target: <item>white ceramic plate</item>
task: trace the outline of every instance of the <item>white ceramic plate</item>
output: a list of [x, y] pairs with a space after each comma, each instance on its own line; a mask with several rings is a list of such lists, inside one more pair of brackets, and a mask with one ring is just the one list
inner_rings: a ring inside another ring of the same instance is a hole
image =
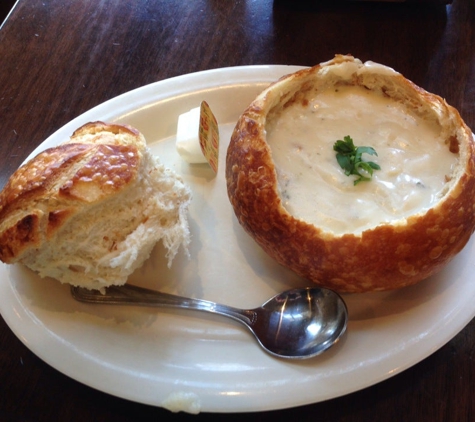
[[[350, 316], [347, 335], [334, 348], [312, 360], [300, 362], [280, 360], [269, 356], [259, 348], [250, 333], [233, 321], [201, 314], [178, 311], [79, 304], [71, 298], [68, 287], [53, 280], [41, 279], [21, 266], [0, 266], [0, 311], [9, 326], [26, 346], [54, 368], [83, 383], [108, 393], [134, 401], [188, 411], [237, 412], [277, 409], [318, 402], [358, 390], [393, 376], [428, 356], [455, 336], [475, 316], [475, 245], [472, 240], [442, 273], [415, 286], [392, 292], [345, 296]], [[193, 236], [190, 261], [181, 253], [174, 261], [172, 269], [167, 269], [160, 245], [142, 269], [133, 275], [131, 282], [170, 292], [213, 300], [244, 308], [256, 307], [277, 292], [306, 283], [268, 258], [240, 228], [228, 203], [223, 173], [227, 142], [235, 121], [246, 106], [269, 82], [298, 68], [283, 66], [253, 66], [212, 70], [161, 81], [119, 96], [85, 113], [52, 135], [35, 152], [63, 141], [81, 124], [95, 120], [124, 122], [135, 126], [144, 133], [154, 151], [192, 187], [194, 198], [190, 211], [190, 223]], [[220, 172], [216, 178], [206, 165], [189, 165], [179, 158], [173, 147], [177, 116], [199, 105], [203, 99], [208, 102], [221, 125]]]

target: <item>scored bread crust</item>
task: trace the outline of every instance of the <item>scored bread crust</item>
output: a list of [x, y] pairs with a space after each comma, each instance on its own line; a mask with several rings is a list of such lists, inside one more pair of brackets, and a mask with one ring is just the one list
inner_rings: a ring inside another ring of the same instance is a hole
[[[78, 129], [67, 143], [45, 150], [16, 171], [11, 177], [0, 194], [0, 258], [3, 262], [10, 263], [20, 258], [26, 249], [39, 246], [43, 240], [49, 240], [57, 229], [85, 203], [92, 204], [100, 201], [132, 183], [138, 172], [138, 163], [145, 143], [138, 132], [130, 127], [115, 125], [107, 125], [95, 122]], [[138, 142], [122, 145], [113, 137], [122, 131]], [[73, 142], [86, 133], [90, 134], [99, 133], [102, 129], [103, 133], [90, 143], [81, 138], [81, 143]]]
[[[268, 87], [252, 102], [239, 119], [233, 132], [226, 156], [226, 179], [229, 198], [240, 224], [269, 255], [301, 276], [322, 286], [341, 292], [360, 292], [395, 289], [416, 283], [441, 270], [466, 244], [475, 227], [475, 149], [473, 135], [456, 110], [439, 97], [427, 92], [391, 69], [377, 65], [372, 72], [370, 66], [366, 66], [351, 56], [338, 56], [331, 61], [285, 76]], [[275, 116], [284, 108], [296, 102], [304, 102], [308, 93], [340, 85], [359, 85], [378, 92], [406, 105], [421, 117], [438, 121], [448, 149], [459, 156], [459, 162], [441, 200], [429, 210], [400, 220], [381, 224], [362, 232], [337, 235], [292, 216], [283, 206], [271, 150], [266, 140], [266, 120]], [[338, 71], [337, 66], [350, 63], [355, 70], [351, 73]]]
[[124, 284], [127, 278], [149, 255], [155, 243], [162, 238], [169, 252], [169, 264], [181, 243], [186, 247], [190, 241], [186, 213], [191, 196], [190, 191], [176, 175], [166, 168], [151, 154], [141, 133], [131, 126], [98, 122], [91, 122], [77, 129], [68, 141], [40, 153], [21, 167], [13, 174], [0, 194], [0, 259], [6, 263], [22, 262], [43, 276], [50, 276], [64, 282], [91, 288], [100, 288], [113, 284]]

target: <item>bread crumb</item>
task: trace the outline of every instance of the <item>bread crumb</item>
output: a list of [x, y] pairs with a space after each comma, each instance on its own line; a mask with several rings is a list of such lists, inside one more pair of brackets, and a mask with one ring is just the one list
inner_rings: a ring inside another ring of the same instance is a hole
[[195, 393], [187, 392], [180, 392], [182, 391], [172, 393], [163, 401], [161, 405], [166, 409], [174, 413], [180, 412], [181, 411], [192, 414], [198, 414], [201, 409], [201, 402], [199, 398]]

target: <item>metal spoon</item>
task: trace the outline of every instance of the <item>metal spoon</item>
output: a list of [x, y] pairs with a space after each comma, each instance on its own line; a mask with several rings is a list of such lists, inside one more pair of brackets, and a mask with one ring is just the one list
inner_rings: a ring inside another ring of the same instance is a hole
[[110, 286], [104, 294], [96, 290], [91, 290], [72, 286], [71, 291], [73, 296], [76, 300], [89, 303], [116, 304], [182, 308], [209, 312], [229, 317], [242, 323], [248, 327], [255, 336], [261, 346], [272, 355], [285, 358], [301, 359], [310, 358], [323, 352], [336, 343], [346, 329], [348, 317], [346, 305], [339, 295], [330, 290], [322, 288], [308, 288], [288, 290], [275, 296], [258, 308], [245, 310], [223, 305], [208, 301], [176, 296], [127, 284], [123, 286]]

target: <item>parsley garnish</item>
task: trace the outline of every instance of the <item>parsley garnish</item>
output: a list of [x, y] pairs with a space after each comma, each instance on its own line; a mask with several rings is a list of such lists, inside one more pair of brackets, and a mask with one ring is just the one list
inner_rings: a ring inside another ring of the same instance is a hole
[[337, 152], [336, 157], [339, 164], [347, 176], [354, 175], [359, 177], [353, 181], [355, 186], [362, 181], [370, 181], [374, 170], [380, 170], [380, 166], [374, 162], [362, 160], [362, 153], [378, 156], [374, 148], [365, 146], [361, 147], [355, 147], [352, 138], [349, 136], [345, 136], [343, 140], [337, 140], [333, 146], [333, 150]]

